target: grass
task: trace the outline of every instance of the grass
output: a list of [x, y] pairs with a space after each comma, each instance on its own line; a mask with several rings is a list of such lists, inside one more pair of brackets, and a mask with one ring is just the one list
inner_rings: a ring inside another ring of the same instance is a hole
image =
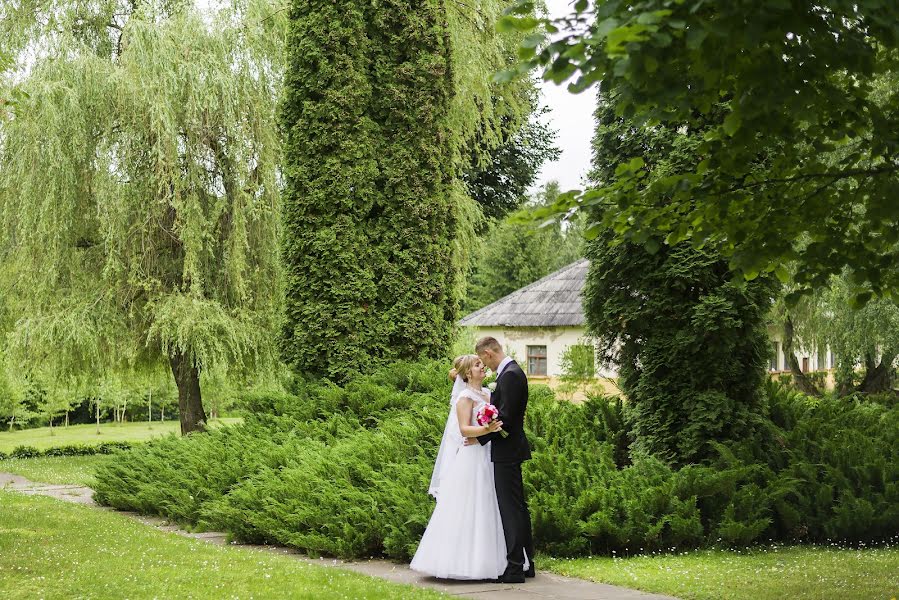
[[271, 598], [324, 599], [353, 598], [392, 599], [396, 598], [419, 599], [442, 598], [438, 593], [390, 583], [342, 570], [308, 564], [294, 558], [236, 546], [216, 546], [156, 530], [122, 515], [47, 498], [0, 491], [0, 595], [6, 600], [20, 600], [40, 598], [146, 599], [157, 598]]
[[[163, 422], [155, 421], [149, 426], [147, 422], [101, 423], [99, 435], [95, 424], [56, 426], [52, 430], [48, 427], [0, 432], [0, 451], [8, 453], [18, 446], [27, 445], [42, 449], [71, 444], [96, 444], [102, 442], [120, 441], [139, 442], [167, 434], [180, 432], [180, 423], [176, 420]], [[212, 426], [241, 422], [241, 418], [223, 418], [211, 422]]]
[[22, 476], [34, 482], [58, 484], [66, 484], [92, 487], [94, 482], [94, 476], [97, 466], [113, 459], [112, 455], [94, 455], [92, 456], [55, 457], [42, 457], [22, 459], [12, 459], [0, 460], [0, 472], [11, 473]]
[[899, 546], [861, 549], [819, 546], [773, 546], [745, 551], [698, 551], [680, 554], [641, 556], [626, 558], [544, 559], [537, 566], [565, 575], [670, 595], [687, 600], [831, 600], [895, 600], [899, 594]]

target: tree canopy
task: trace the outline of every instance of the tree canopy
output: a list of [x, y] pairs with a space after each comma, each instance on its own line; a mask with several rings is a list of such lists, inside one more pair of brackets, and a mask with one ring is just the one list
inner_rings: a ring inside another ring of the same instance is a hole
[[[525, 218], [521, 212], [516, 212], [490, 226], [478, 240], [478, 250], [473, 270], [467, 282], [467, 291], [462, 307], [465, 313], [472, 312], [505, 296], [583, 257], [584, 253], [583, 230], [579, 222], [568, 222], [565, 227], [558, 223], [541, 227]], [[559, 184], [552, 180], [539, 192], [531, 198], [530, 203], [536, 206], [545, 206], [553, 203], [559, 195]]]
[[603, 206], [602, 219], [591, 232], [610, 226], [625, 240], [652, 246], [690, 239], [694, 245], [712, 244], [729, 257], [732, 270], [750, 280], [766, 271], [787, 278], [786, 263], [797, 261], [797, 292], [826, 284], [830, 275], [852, 266], [854, 294], [862, 303], [872, 295], [899, 292], [899, 176], [899, 85], [899, 5], [878, 0], [796, 3], [779, 0], [718, 2], [699, 0], [643, 0], [638, 2], [577, 0], [571, 14], [556, 20], [533, 18], [534, 1], [522, 0], [510, 9], [502, 27], [529, 32], [520, 48], [520, 72], [540, 67], [545, 78], [561, 83], [574, 78], [568, 89], [577, 93], [597, 84], [618, 115], [645, 129], [674, 124], [685, 134], [699, 126], [706, 129], [694, 161], [645, 186], [649, 168], [639, 156], [618, 165], [616, 181], [582, 193], [568, 194], [544, 214], [560, 215], [584, 207]]
[[26, 18], [20, 33], [35, 60], [24, 68], [21, 88], [27, 94], [13, 118], [0, 125], [0, 242], [9, 261], [16, 320], [9, 338], [18, 361], [54, 364], [60, 377], [68, 373], [94, 377], [130, 365], [168, 363], [179, 387], [182, 432], [203, 428], [205, 418], [200, 395], [199, 372], [210, 367], [240, 369], [272, 363], [276, 351], [271, 339], [282, 295], [279, 256], [280, 214], [277, 175], [279, 147], [275, 115], [284, 21], [270, 2], [247, 0], [202, 15], [185, 2], [137, 3], [90, 0], [83, 2], [26, 2], [19, 6]]
[[[628, 401], [623, 410], [634, 434], [634, 447], [677, 465], [716, 457], [712, 443], [738, 440], [749, 433], [762, 408], [762, 385], [768, 344], [765, 322], [773, 290], [768, 277], [736, 285], [726, 260], [713, 248], [698, 249], [683, 241], [676, 244], [650, 244], [616, 240], [617, 231], [605, 227], [587, 246], [587, 255], [591, 262], [584, 293], [585, 314], [589, 333], [598, 341], [603, 361], [619, 368], [619, 384]], [[615, 114], [613, 102], [600, 101], [597, 111], [597, 130], [593, 141], [594, 157], [590, 179], [598, 185], [615, 185], [620, 174], [617, 165], [638, 156], [646, 165], [647, 176], [643, 183], [648, 186], [693, 161], [702, 140], [702, 131], [686, 134], [679, 127], [642, 128]], [[593, 207], [591, 217], [602, 220], [604, 207]]]
[[492, 150], [487, 164], [480, 166], [472, 166], [462, 172], [462, 178], [471, 197], [477, 202], [488, 222], [500, 220], [520, 208], [527, 200], [527, 191], [536, 180], [541, 167], [545, 162], [557, 160], [561, 152], [554, 144], [556, 133], [540, 120], [546, 109], [538, 109], [536, 96], [533, 101], [534, 110], [529, 120], [516, 130], [510, 118], [506, 117], [507, 125], [503, 143]]

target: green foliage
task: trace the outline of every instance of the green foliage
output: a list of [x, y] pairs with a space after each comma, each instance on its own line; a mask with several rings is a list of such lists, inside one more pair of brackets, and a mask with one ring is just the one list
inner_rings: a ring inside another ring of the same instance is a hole
[[560, 366], [561, 374], [559, 378], [561, 385], [556, 389], [561, 396], [574, 398], [574, 394], [596, 394], [598, 385], [596, 363], [596, 351], [594, 342], [589, 339], [584, 339], [573, 345], [567, 347], [562, 353], [560, 360]]
[[279, 256], [280, 208], [278, 189], [279, 144], [275, 113], [284, 17], [267, 1], [245, 0], [203, 15], [183, 1], [126, 4], [90, 0], [77, 2], [22, 2], [11, 8], [11, 40], [39, 50], [18, 58], [34, 58], [19, 87], [27, 94], [15, 119], [0, 123], [0, 250], [4, 257], [4, 283], [10, 282], [16, 319], [9, 350], [19, 364], [51, 365], [58, 378], [71, 374], [92, 378], [131, 366], [157, 365], [175, 357], [196, 370], [216, 367], [240, 373], [272, 363], [276, 349], [272, 339], [281, 296]]
[[647, 235], [720, 245], [735, 272], [750, 280], [764, 272], [781, 271], [789, 261], [798, 260], [797, 281], [803, 290], [819, 287], [848, 264], [859, 273], [853, 295], [862, 303], [873, 295], [899, 290], [897, 175], [895, 134], [899, 117], [899, 4], [874, 0], [799, 3], [777, 0], [724, 2], [648, 0], [634, 2], [585, 0], [574, 2], [572, 13], [554, 21], [531, 18], [534, 0], [518, 0], [501, 26], [526, 33], [543, 26], [552, 36], [528, 36], [521, 47], [522, 69], [542, 68], [544, 77], [560, 83], [574, 77], [569, 89], [576, 93], [598, 84], [618, 114], [639, 128], [683, 127], [688, 131], [708, 127], [695, 159], [650, 186], [643, 185], [647, 170], [641, 161], [621, 161], [621, 178], [580, 195], [571, 194], [546, 213], [564, 214], [571, 208], [604, 206], [603, 222], [639, 244]]
[[695, 250], [686, 244], [661, 248], [654, 254], [632, 244], [613, 246], [605, 234], [590, 246], [591, 266], [585, 291], [585, 305], [589, 331], [602, 345], [603, 361], [619, 365], [619, 386], [628, 399], [627, 412], [635, 437], [635, 447], [674, 464], [686, 464], [715, 456], [710, 441], [735, 440], [748, 434], [763, 402], [760, 389], [767, 360], [768, 337], [763, 322], [769, 306], [771, 287], [760, 281], [739, 285], [732, 283], [726, 264], [713, 252]]
[[113, 454], [118, 451], [132, 448], [133, 446], [130, 442], [122, 441], [112, 441], [95, 444], [71, 444], [42, 449], [31, 446], [17, 446], [8, 454], [0, 451], [0, 460], [11, 458], [60, 457], [65, 456], [85, 456]]
[[282, 351], [287, 362], [299, 371], [344, 380], [356, 372], [368, 370], [387, 359], [441, 354], [448, 344], [457, 306], [455, 294], [460, 265], [454, 263], [452, 242], [458, 227], [458, 187], [454, 184], [453, 137], [448, 120], [453, 97], [452, 60], [442, 3], [432, 0], [411, 8], [392, 2], [373, 5], [362, 3], [338, 4], [296, 0], [292, 4], [285, 100], [280, 115], [285, 138], [285, 220], [287, 232], [284, 254], [287, 270], [287, 317]]
[[[525, 480], [538, 550], [558, 555], [579, 555], [717, 545], [746, 545], [769, 539], [813, 541], [835, 540], [860, 542], [885, 539], [899, 532], [899, 407], [864, 401], [813, 400], [771, 383], [759, 435], [728, 445], [716, 445], [717, 455], [708, 465], [692, 465], [676, 469], [651, 456], [622, 454], [629, 433], [622, 419], [620, 399], [592, 398], [580, 405], [557, 401], [547, 387], [532, 385], [526, 426], [535, 457], [525, 465]], [[443, 364], [396, 364], [342, 387], [325, 382], [297, 381], [291, 393], [254, 394], [245, 400], [252, 413], [244, 424], [180, 438], [172, 436], [135, 447], [98, 469], [95, 499], [114, 507], [161, 515], [202, 528], [224, 529], [239, 540], [282, 543], [310, 553], [352, 557], [379, 555], [406, 560], [414, 551], [434, 506], [426, 492], [447, 409], [449, 387]]]
[[[804, 297], [791, 306], [782, 298], [776, 303], [772, 312], [775, 322], [784, 323], [784, 351], [787, 352], [791, 329], [798, 346], [804, 348], [830, 349], [836, 360], [836, 389], [839, 394], [847, 396], [856, 392], [877, 393], [892, 391], [896, 376], [895, 370], [899, 349], [899, 308], [892, 299], [884, 297], [872, 298], [862, 306], [857, 305], [854, 290], [859, 274], [847, 269], [839, 275], [830, 278], [827, 285]], [[801, 375], [797, 361], [792, 369], [794, 378], [812, 379], [814, 375]], [[788, 297], [791, 287], [785, 286], [784, 292]], [[817, 387], [820, 391], [824, 386], [817, 383]]]
[[[522, 212], [512, 214], [489, 228], [478, 241], [480, 247], [474, 269], [468, 281], [463, 311], [469, 313], [497, 300], [583, 257], [583, 243], [582, 230], [578, 223], [572, 223], [565, 229], [558, 222], [542, 227], [522, 217]], [[558, 182], [549, 182], [533, 201], [538, 205], [551, 204], [559, 194]]]
[[[562, 151], [553, 145], [557, 134], [539, 119], [547, 110], [538, 110], [536, 93], [534, 94], [532, 115], [528, 121], [516, 131], [510, 127], [505, 134], [503, 143], [492, 151], [486, 165], [471, 167], [461, 174], [468, 192], [477, 203], [488, 220], [500, 220], [522, 207], [527, 199], [527, 191], [535, 181], [542, 165], [558, 159]], [[512, 123], [512, 118], [505, 118], [504, 122]]]
[[[588, 243], [587, 255], [591, 262], [584, 294], [586, 318], [589, 332], [601, 345], [602, 362], [618, 365], [620, 387], [629, 401], [625, 409], [635, 437], [634, 447], [673, 464], [687, 464], [716, 456], [710, 442], [739, 439], [749, 433], [762, 405], [761, 385], [768, 356], [768, 339], [765, 322], [774, 288], [765, 276], [750, 282], [734, 282], [735, 275], [714, 247], [696, 248], [673, 233], [664, 244], [654, 236], [630, 241], [617, 229], [593, 224], [594, 239]], [[650, 188], [696, 158], [703, 132], [674, 127], [641, 128], [615, 115], [611, 102], [601, 102], [597, 111], [598, 128], [594, 140], [594, 161], [591, 179], [602, 185], [611, 185], [624, 176], [620, 164], [638, 162], [646, 168], [643, 185]], [[604, 218], [601, 209], [594, 209], [597, 220]]]

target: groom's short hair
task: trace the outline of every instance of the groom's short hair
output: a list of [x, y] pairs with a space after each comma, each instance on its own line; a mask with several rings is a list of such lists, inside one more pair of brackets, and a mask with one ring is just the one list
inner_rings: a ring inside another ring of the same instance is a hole
[[488, 349], [494, 352], [502, 352], [502, 346], [493, 336], [486, 336], [477, 341], [475, 348], [475, 352], [479, 354]]

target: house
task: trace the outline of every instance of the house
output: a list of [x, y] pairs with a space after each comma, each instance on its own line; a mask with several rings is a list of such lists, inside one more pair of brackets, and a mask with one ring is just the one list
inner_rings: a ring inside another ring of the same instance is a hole
[[[587, 334], [581, 296], [589, 267], [588, 259], [581, 259], [464, 317], [458, 324], [473, 330], [476, 337], [493, 336], [504, 346], [506, 353], [518, 360], [531, 379], [554, 385], [563, 374], [562, 357], [566, 350], [573, 345], [594, 345]], [[834, 355], [827, 349], [816, 352], [797, 348], [796, 352], [802, 371], [833, 371]], [[768, 370], [777, 376], [789, 371], [782, 347], [781, 332], [771, 324], [768, 328], [772, 351]], [[618, 393], [616, 386], [617, 372], [597, 364], [596, 374], [605, 389], [611, 393]], [[827, 375], [828, 384], [832, 385], [832, 374]]]
[[[581, 297], [589, 265], [588, 259], [581, 259], [464, 317], [458, 324], [473, 330], [476, 337], [493, 336], [502, 344], [507, 354], [515, 358], [525, 370], [530, 380], [554, 385], [563, 374], [562, 361], [563, 355], [568, 348], [575, 345], [594, 346], [586, 333]], [[607, 392], [618, 393], [614, 381], [618, 374], [601, 366], [595, 371]]]

